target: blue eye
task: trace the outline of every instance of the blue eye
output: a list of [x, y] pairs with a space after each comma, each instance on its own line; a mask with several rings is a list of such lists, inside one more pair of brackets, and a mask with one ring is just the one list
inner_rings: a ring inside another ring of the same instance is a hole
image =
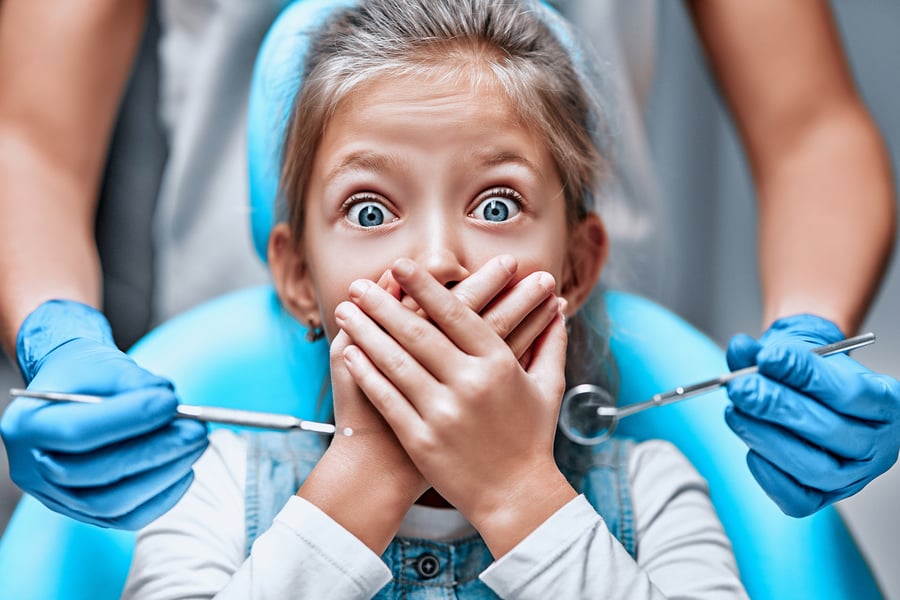
[[518, 198], [518, 194], [512, 190], [496, 190], [489, 193], [487, 197], [479, 203], [471, 215], [492, 222], [504, 222], [518, 215], [521, 211], [521, 206]]
[[393, 220], [397, 218], [385, 205], [380, 202], [369, 200], [365, 200], [352, 205], [347, 212], [346, 218], [353, 224], [363, 227], [376, 227]]

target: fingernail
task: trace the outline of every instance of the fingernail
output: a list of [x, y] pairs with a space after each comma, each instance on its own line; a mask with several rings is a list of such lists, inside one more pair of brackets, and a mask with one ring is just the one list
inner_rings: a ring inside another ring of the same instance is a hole
[[334, 313], [336, 321], [340, 323], [346, 322], [350, 318], [351, 305], [345, 302], [341, 302], [335, 309]]
[[358, 300], [363, 297], [369, 288], [370, 284], [367, 280], [360, 279], [353, 282], [349, 289], [349, 294], [350, 298], [354, 300]]
[[396, 276], [406, 277], [412, 274], [414, 270], [414, 266], [413, 262], [408, 259], [398, 259], [394, 264], [392, 270], [393, 274]]
[[505, 255], [500, 258], [500, 263], [510, 274], [514, 273], [517, 267], [517, 263], [513, 256]]
[[559, 312], [565, 322], [566, 319], [566, 313], [568, 306], [568, 300], [563, 297], [558, 297], [559, 307]]
[[539, 284], [548, 291], [554, 290], [555, 286], [555, 281], [553, 277], [548, 273], [542, 273], [539, 278]]
[[359, 358], [359, 351], [357, 347], [351, 345], [346, 347], [343, 351], [342, 356], [344, 360], [348, 365], [352, 363]]

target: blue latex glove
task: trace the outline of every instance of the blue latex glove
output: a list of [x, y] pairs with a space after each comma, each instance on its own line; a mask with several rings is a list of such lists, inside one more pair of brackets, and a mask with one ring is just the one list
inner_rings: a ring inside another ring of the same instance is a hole
[[17, 338], [17, 356], [23, 377], [30, 390], [92, 394], [108, 397], [103, 404], [57, 403], [25, 398], [14, 399], [0, 421], [0, 433], [6, 446], [11, 478], [17, 485], [55, 511], [94, 525], [137, 530], [168, 510], [184, 494], [193, 478], [192, 466], [208, 444], [205, 423], [175, 418], [177, 401], [171, 382], [145, 371], [115, 346], [107, 319], [95, 309], [77, 302], [54, 300], [43, 303], [24, 322]]
[[729, 367], [734, 370], [755, 364], [759, 365], [759, 374], [737, 378], [728, 384], [728, 394], [734, 405], [726, 409], [726, 422], [749, 446], [747, 462], [752, 474], [767, 493], [786, 514], [797, 517], [806, 516], [833, 502], [853, 495], [896, 462], [900, 445], [900, 382], [890, 377], [874, 373], [847, 355], [821, 357], [810, 352], [813, 347], [841, 340], [844, 336], [833, 322], [810, 315], [798, 315], [777, 320], [758, 341], [747, 335], [736, 335], [730, 342], [727, 353]]

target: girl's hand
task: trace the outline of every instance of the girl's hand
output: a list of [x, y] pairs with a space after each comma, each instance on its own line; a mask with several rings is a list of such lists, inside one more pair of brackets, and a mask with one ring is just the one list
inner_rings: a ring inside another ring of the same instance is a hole
[[[517, 269], [517, 263], [512, 256], [500, 256], [488, 262], [480, 269], [454, 287], [452, 293], [460, 302], [475, 312], [479, 312], [498, 336], [505, 339], [511, 351], [517, 358], [526, 359], [534, 342], [559, 313], [559, 301], [553, 293], [553, 278], [541, 279], [541, 273], [533, 273], [512, 286], [508, 286]], [[347, 335], [342, 329], [331, 344], [331, 369], [335, 402], [335, 421], [341, 428], [348, 427], [361, 434], [366, 432], [377, 433], [387, 432], [393, 439], [393, 434], [381, 416], [364, 397], [347, 372], [343, 356], [344, 350], [350, 343]], [[398, 300], [403, 292], [389, 270], [382, 275], [376, 285]], [[402, 299], [405, 306], [427, 318], [411, 295]], [[338, 436], [334, 442], [349, 441]]]
[[[542, 281], [540, 272], [531, 273], [512, 285], [508, 285], [517, 271], [517, 261], [511, 255], [501, 255], [490, 260], [478, 270], [452, 288], [453, 294], [465, 305], [481, 316], [501, 338], [505, 338], [510, 349], [523, 365], [527, 367], [533, 343], [545, 329], [559, 314], [559, 301], [554, 293], [553, 281]], [[411, 296], [402, 296], [402, 303], [422, 316], [428, 317]], [[399, 286], [391, 276], [391, 286]], [[390, 270], [385, 273], [390, 276]]]
[[[335, 421], [341, 427], [350, 427], [355, 431], [351, 437], [336, 436], [326, 454], [298, 493], [321, 508], [379, 554], [395, 534], [401, 520], [411, 504], [429, 487], [380, 414], [365, 397], [347, 370], [343, 357], [350, 338], [342, 330], [331, 343], [331, 368]], [[499, 336], [505, 337], [518, 356], [525, 354], [537, 336], [556, 315], [558, 302], [552, 292], [553, 288], [532, 275], [509, 287], [518, 266], [512, 256], [494, 258], [453, 289], [454, 296], [474, 310], [481, 311]], [[376, 284], [396, 300], [401, 296], [401, 289], [388, 270]], [[359, 511], [358, 500], [366, 496], [369, 510]], [[406, 305], [414, 310], [419, 308], [410, 298]], [[378, 511], [380, 519], [371, 519], [373, 509]]]
[[[348, 427], [354, 429], [351, 436], [336, 435], [325, 454], [304, 482], [297, 494], [314, 504], [378, 554], [382, 553], [396, 533], [404, 516], [412, 504], [429, 486], [400, 444], [395, 435], [356, 384], [347, 369], [343, 357], [350, 338], [341, 330], [331, 343], [330, 361], [335, 420], [339, 428]], [[399, 297], [399, 288], [384, 275], [379, 282], [379, 290], [393, 298]]]
[[[414, 262], [405, 259], [396, 262], [391, 275], [425, 312], [431, 321], [405, 308], [397, 299], [370, 282], [358, 281], [351, 287], [351, 302], [342, 303], [335, 312], [338, 322], [354, 342], [342, 352], [350, 374], [388, 422], [412, 460], [431, 485], [466, 516], [480, 532], [496, 557], [506, 552], [576, 494], [555, 465], [552, 449], [560, 400], [563, 392], [566, 336], [562, 315], [556, 316], [534, 342], [530, 364], [526, 371], [506, 342], [485, 318], [479, 316]], [[553, 285], [552, 276], [545, 273], [536, 275], [550, 289]]]

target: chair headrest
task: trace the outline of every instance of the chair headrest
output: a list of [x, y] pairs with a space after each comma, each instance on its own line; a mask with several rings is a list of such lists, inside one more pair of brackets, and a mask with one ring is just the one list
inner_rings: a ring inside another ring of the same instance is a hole
[[254, 245], [261, 259], [266, 262], [268, 237], [276, 221], [276, 201], [279, 179], [282, 143], [293, 102], [300, 85], [303, 68], [311, 37], [322, 23], [337, 10], [357, 4], [357, 0], [300, 0], [286, 7], [271, 26], [260, 48], [255, 64], [251, 82], [248, 112], [249, 195], [251, 223]]

